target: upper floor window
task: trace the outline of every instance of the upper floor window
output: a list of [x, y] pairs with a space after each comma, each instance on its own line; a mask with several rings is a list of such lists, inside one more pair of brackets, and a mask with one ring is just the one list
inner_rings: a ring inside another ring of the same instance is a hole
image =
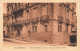
[[60, 25], [58, 25], [58, 32], [62, 32], [62, 26]]
[[67, 3], [67, 6], [70, 7], [70, 5], [71, 4]]
[[59, 4], [60, 7], [62, 7], [62, 4]]
[[26, 10], [27, 13], [29, 13], [29, 10]]
[[18, 6], [20, 6], [20, 3], [18, 3]]
[[44, 6], [46, 7], [42, 6], [42, 16], [47, 15], [48, 15], [48, 5], [46, 5]]
[[15, 9], [17, 6], [17, 4], [15, 4]]
[[63, 9], [62, 4], [59, 4], [60, 8], [59, 6], [59, 15], [63, 16]]
[[69, 12], [68, 8], [67, 10], [67, 14]]
[[32, 29], [34, 33], [34, 26], [32, 26]]
[[71, 29], [71, 34], [72, 32], [72, 27]]
[[32, 28], [33, 32], [37, 32], [37, 26], [32, 26]]

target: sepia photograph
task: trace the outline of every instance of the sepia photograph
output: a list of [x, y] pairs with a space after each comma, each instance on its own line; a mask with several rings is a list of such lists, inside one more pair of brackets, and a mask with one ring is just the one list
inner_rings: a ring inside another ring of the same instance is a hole
[[3, 46], [17, 46], [15, 45], [23, 46], [77, 46], [77, 22], [76, 7], [76, 3], [74, 2], [65, 2], [51, 3], [47, 3], [43, 2], [45, 3], [3, 3]]

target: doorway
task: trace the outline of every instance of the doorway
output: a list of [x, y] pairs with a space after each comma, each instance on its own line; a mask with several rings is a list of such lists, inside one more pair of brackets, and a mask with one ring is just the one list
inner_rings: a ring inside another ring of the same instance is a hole
[[5, 31], [3, 31], [3, 37], [5, 37]]
[[29, 29], [28, 32], [28, 41], [31, 41], [31, 33]]
[[76, 35], [72, 35], [71, 37], [70, 35], [70, 42], [72, 43], [76, 43], [77, 39], [76, 40]]
[[17, 30], [18, 34], [19, 37], [20, 35], [20, 30]]

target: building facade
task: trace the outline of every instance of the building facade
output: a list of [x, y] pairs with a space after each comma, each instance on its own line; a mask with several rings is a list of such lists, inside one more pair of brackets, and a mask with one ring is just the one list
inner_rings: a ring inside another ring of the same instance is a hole
[[[76, 3], [7, 3], [7, 7], [8, 21], [8, 36], [11, 38], [16, 38], [21, 39], [26, 41], [39, 42], [47, 43], [52, 44], [68, 44], [76, 42], [77, 28], [77, 24], [76, 9]], [[76, 36], [74, 37], [72, 39], [72, 36]], [[74, 39], [76, 40], [73, 40]]]

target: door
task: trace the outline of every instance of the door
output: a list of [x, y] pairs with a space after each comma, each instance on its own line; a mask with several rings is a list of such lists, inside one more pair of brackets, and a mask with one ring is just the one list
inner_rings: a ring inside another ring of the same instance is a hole
[[20, 35], [20, 30], [17, 30], [18, 34], [19, 37]]
[[5, 37], [5, 31], [3, 31], [3, 37]]
[[76, 35], [72, 35], [71, 37], [70, 35], [70, 42], [72, 43], [76, 43]]
[[28, 32], [28, 41], [31, 41], [31, 33], [29, 29]]

